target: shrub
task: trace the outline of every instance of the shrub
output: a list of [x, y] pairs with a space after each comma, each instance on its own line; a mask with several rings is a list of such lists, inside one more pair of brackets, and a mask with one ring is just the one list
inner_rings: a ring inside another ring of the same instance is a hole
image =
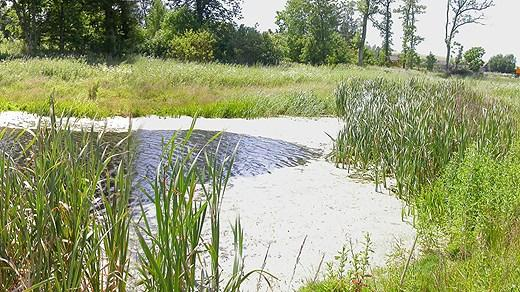
[[207, 31], [197, 31], [189, 30], [184, 34], [173, 39], [171, 43], [170, 52], [170, 56], [184, 61], [201, 62], [210, 62], [214, 60], [214, 52], [216, 41], [213, 35]]
[[425, 62], [425, 67], [426, 67], [428, 71], [433, 71], [434, 67], [437, 62], [437, 58], [430, 52], [430, 54], [426, 57]]
[[153, 37], [147, 38], [142, 47], [141, 50], [145, 55], [156, 57], [164, 57], [170, 49], [171, 39], [168, 39], [165, 31], [161, 29], [157, 31]]
[[0, 60], [4, 59], [21, 57], [23, 54], [24, 46], [22, 41], [16, 40], [0, 40]]

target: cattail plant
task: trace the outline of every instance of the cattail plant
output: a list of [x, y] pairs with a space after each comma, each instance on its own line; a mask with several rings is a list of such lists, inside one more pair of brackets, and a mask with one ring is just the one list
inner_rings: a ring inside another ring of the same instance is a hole
[[[128, 275], [128, 232], [130, 224], [129, 202], [131, 179], [127, 171], [130, 160], [129, 152], [121, 149], [128, 140], [124, 140], [116, 147], [105, 142], [104, 133], [96, 133], [92, 130], [73, 133], [67, 120], [56, 124], [54, 118], [50, 125], [40, 125], [34, 130], [10, 138], [15, 140], [22, 136], [30, 136], [29, 141], [21, 144], [19, 153], [15, 154], [4, 149], [0, 155], [0, 251], [0, 290], [9, 291], [32, 289], [52, 291], [61, 290], [117, 291], [125, 289], [125, 282]], [[117, 164], [116, 172], [109, 173], [108, 169], [111, 164]]]
[[343, 119], [345, 126], [340, 132], [335, 144], [333, 156], [337, 165], [351, 167], [370, 174], [378, 187], [382, 185], [387, 186], [387, 179], [395, 178], [393, 189], [398, 196], [410, 202], [418, 191], [437, 177], [447, 163], [454, 157], [463, 157], [465, 150], [474, 143], [479, 149], [487, 148], [496, 156], [503, 156], [508, 150], [512, 141], [516, 125], [509, 108], [498, 101], [484, 98], [470, 89], [462, 81], [441, 82], [424, 79], [398, 80], [352, 78], [340, 84], [335, 92], [338, 115]]

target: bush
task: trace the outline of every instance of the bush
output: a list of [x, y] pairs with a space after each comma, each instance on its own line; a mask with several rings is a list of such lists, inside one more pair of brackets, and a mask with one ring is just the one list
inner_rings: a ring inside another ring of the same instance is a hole
[[170, 56], [183, 61], [200, 62], [210, 62], [214, 60], [214, 52], [216, 41], [213, 35], [207, 31], [197, 31], [189, 30], [184, 34], [173, 39], [171, 43], [170, 52]]
[[428, 71], [433, 71], [434, 67], [437, 62], [437, 58], [430, 52], [430, 53], [426, 58], [425, 63], [425, 67], [426, 67]]
[[514, 55], [503, 55], [499, 54], [499, 55], [494, 56], [489, 60], [488, 65], [488, 70], [492, 72], [507, 73], [514, 73], [516, 66], [516, 59]]
[[156, 32], [154, 36], [147, 39], [144, 43], [141, 49], [142, 53], [149, 56], [158, 57], [163, 57], [167, 54], [170, 49], [171, 40], [167, 38], [165, 31], [161, 29]]
[[16, 40], [7, 40], [3, 39], [5, 40], [0, 40], [0, 60], [5, 59], [11, 58], [15, 58], [23, 56], [23, 52], [24, 46], [22, 41]]

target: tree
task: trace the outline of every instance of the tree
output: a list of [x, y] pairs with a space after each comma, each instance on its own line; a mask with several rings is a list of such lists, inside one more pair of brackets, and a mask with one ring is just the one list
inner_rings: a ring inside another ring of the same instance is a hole
[[341, 60], [345, 58], [338, 56], [338, 46], [344, 48], [346, 43], [341, 37], [338, 29], [340, 25], [338, 18], [339, 5], [336, 1], [324, 0], [289, 0], [286, 5], [283, 11], [278, 12], [277, 18], [278, 32], [285, 37], [288, 57], [291, 61], [315, 64], [323, 64], [333, 60]]
[[184, 6], [188, 7], [194, 11], [199, 24], [205, 24], [213, 22], [234, 22], [235, 19], [241, 16], [241, 5], [242, 0], [166, 0], [170, 7], [175, 9]]
[[495, 56], [491, 57], [488, 63], [488, 70], [492, 72], [507, 73], [514, 73], [516, 68], [516, 60], [515, 56], [511, 54], [509, 55], [504, 55], [500, 54]]
[[16, 30], [17, 26], [17, 24], [15, 20], [16, 16], [7, 4], [8, 3], [4, 0], [0, 0], [0, 38], [11, 39], [15, 35], [14, 31]]
[[339, 2], [339, 7], [338, 11], [339, 11], [338, 17], [339, 27], [339, 31], [340, 35], [344, 38], [346, 42], [350, 44], [354, 40], [355, 36], [359, 29], [359, 19], [355, 17], [356, 7], [356, 2], [351, 0], [349, 1], [343, 1]]
[[47, 7], [47, 1], [43, 0], [9, 0], [7, 1], [3, 0], [3, 2], [11, 5], [17, 16], [21, 29], [26, 52], [27, 54], [32, 55], [36, 54], [37, 50], [39, 49], [41, 37], [41, 29], [43, 26], [45, 19], [45, 10]]
[[457, 48], [458, 49], [457, 54], [455, 58], [454, 65], [455, 63], [455, 70], [456, 72], [459, 68], [460, 63], [461, 64], [463, 58], [464, 50], [464, 46], [459, 43], [455, 42], [454, 44], [455, 48]]
[[146, 33], [148, 38], [153, 38], [157, 32], [161, 29], [163, 22], [167, 12], [166, 8], [162, 0], [153, 0], [150, 10], [146, 18]]
[[406, 68], [412, 68], [418, 63], [420, 59], [417, 53], [416, 48], [424, 39], [417, 35], [417, 15], [425, 13], [426, 6], [419, 4], [419, 0], [404, 0], [403, 4], [395, 11], [399, 13], [403, 23], [403, 43], [402, 45], [403, 49], [402, 53], [403, 67]]
[[430, 52], [430, 54], [426, 57], [425, 64], [428, 71], [433, 71], [434, 67], [437, 62], [437, 59], [434, 54]]
[[362, 16], [361, 31], [361, 35], [358, 44], [358, 65], [363, 66], [364, 57], [365, 45], [367, 34], [367, 30], [368, 22], [371, 17], [378, 12], [378, 0], [359, 0], [357, 5], [358, 11]]
[[290, 61], [297, 62], [301, 62], [301, 57], [305, 43], [304, 37], [308, 32], [308, 23], [307, 21], [311, 4], [306, 0], [288, 0], [284, 10], [277, 12], [276, 21], [279, 33], [284, 36], [286, 47], [286, 55]]
[[485, 54], [485, 50], [481, 47], [474, 47], [469, 50], [464, 54], [464, 58], [467, 64], [469, 69], [474, 72], [479, 72], [485, 63], [482, 59]]
[[46, 11], [46, 19], [42, 28], [42, 35], [46, 40], [45, 44], [47, 49], [51, 51], [57, 51], [61, 54], [65, 54], [67, 52], [72, 52], [81, 53], [84, 49], [85, 45], [88, 41], [87, 34], [88, 27], [86, 21], [87, 15], [84, 14], [82, 1], [50, 0]]
[[447, 51], [446, 58], [446, 71], [450, 72], [450, 61], [452, 45], [455, 37], [463, 26], [470, 24], [481, 24], [484, 17], [483, 11], [493, 6], [494, 4], [493, 0], [447, 0], [445, 31], [445, 42]]
[[311, 9], [309, 10], [308, 21], [308, 35], [305, 41], [305, 46], [303, 52], [302, 58], [305, 62], [313, 64], [322, 64], [326, 63], [327, 57], [332, 51], [333, 38], [337, 31], [338, 26], [337, 3], [332, 0], [309, 0]]
[[382, 20], [373, 19], [374, 26], [378, 29], [383, 40], [382, 47], [382, 60], [385, 65], [388, 65], [390, 62], [390, 57], [392, 52], [391, 47], [393, 45], [392, 40], [392, 34], [393, 36], [392, 27], [393, 23], [392, 16], [392, 9], [391, 7], [395, 0], [380, 0], [381, 8], [380, 12], [379, 12], [382, 16]]
[[280, 55], [273, 42], [271, 36], [268, 32], [261, 33], [254, 27], [249, 27], [241, 25], [233, 35], [231, 42], [234, 54], [233, 59], [236, 63], [250, 65], [259, 64], [268, 65], [277, 64], [280, 59]]
[[137, 17], [141, 25], [146, 25], [146, 21], [155, 0], [135, 0], [137, 5]]

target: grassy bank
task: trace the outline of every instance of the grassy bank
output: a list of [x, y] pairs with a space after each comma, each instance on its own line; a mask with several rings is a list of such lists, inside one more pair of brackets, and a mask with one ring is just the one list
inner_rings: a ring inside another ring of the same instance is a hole
[[502, 159], [498, 159], [487, 150], [480, 151], [472, 148], [463, 160], [450, 163], [440, 178], [431, 186], [419, 195], [416, 201], [418, 212], [418, 230], [420, 231], [422, 255], [412, 261], [404, 278], [401, 280], [406, 264], [406, 257], [396, 258], [387, 268], [377, 271], [372, 286], [382, 291], [516, 291], [520, 288], [520, 227], [518, 217], [520, 213], [520, 148], [517, 142], [509, 154]]
[[[334, 156], [338, 164], [367, 173], [377, 184], [384, 184], [387, 180], [396, 182], [392, 189], [407, 202], [418, 232], [417, 243], [414, 248], [400, 246], [390, 258], [387, 266], [371, 272], [360, 278], [355, 265], [352, 272], [343, 266], [343, 273], [329, 272], [324, 280], [308, 284], [302, 291], [359, 291], [363, 289], [381, 291], [516, 291], [520, 286], [520, 244], [518, 218], [520, 211], [520, 178], [519, 173], [520, 151], [517, 130], [518, 118], [516, 104], [509, 99], [485, 97], [488, 92], [474, 85], [475, 79], [465, 83], [424, 80], [393, 81], [378, 79], [352, 79], [341, 85], [336, 92], [338, 110], [346, 124], [336, 141]], [[355, 254], [350, 257], [341, 261], [355, 264]]]
[[[293, 64], [271, 67], [249, 67], [233, 65], [181, 63], [169, 60], [138, 58], [116, 66], [92, 65], [77, 59], [39, 59], [0, 61], [0, 111], [19, 110], [45, 114], [48, 110], [47, 98], [53, 91], [60, 109], [70, 110], [74, 116], [102, 117], [120, 115], [140, 116], [153, 114], [162, 116], [193, 115], [198, 112], [201, 117], [265, 117], [282, 115], [297, 116], [320, 116], [335, 115], [334, 89], [339, 82], [349, 77], [371, 78], [380, 76], [390, 79], [401, 78], [405, 79], [420, 76], [439, 80], [437, 75], [412, 71], [371, 67], [365, 68], [342, 66], [331, 67], [325, 66], [317, 67]], [[493, 77], [470, 81], [491, 95], [502, 97], [520, 97], [520, 81], [508, 78]]]

